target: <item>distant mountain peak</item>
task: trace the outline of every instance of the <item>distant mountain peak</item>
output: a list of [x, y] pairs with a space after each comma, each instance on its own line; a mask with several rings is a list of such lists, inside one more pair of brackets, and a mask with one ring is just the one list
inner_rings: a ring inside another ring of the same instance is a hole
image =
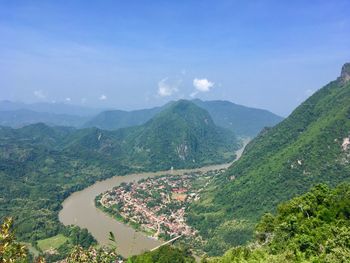
[[343, 83], [344, 83], [350, 80], [350, 63], [345, 63], [342, 68], [341, 73], [341, 74], [340, 78]]

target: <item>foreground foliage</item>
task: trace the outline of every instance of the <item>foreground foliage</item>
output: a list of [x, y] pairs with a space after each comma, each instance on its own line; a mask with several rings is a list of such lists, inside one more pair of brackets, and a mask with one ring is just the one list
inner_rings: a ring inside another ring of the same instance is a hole
[[172, 246], [163, 246], [155, 251], [149, 252], [147, 252], [143, 254], [138, 256], [134, 256], [128, 259], [127, 263], [194, 263], [195, 261], [189, 250], [171, 247]]
[[4, 222], [3, 223], [0, 227], [0, 262], [2, 263], [13, 262], [26, 262], [28, 258], [28, 252], [25, 246], [17, 242], [16, 242], [14, 234], [12, 231], [13, 225], [13, 220], [10, 218], [5, 218]]
[[98, 249], [91, 247], [89, 249], [85, 249], [80, 246], [76, 246], [72, 251], [66, 259], [66, 263], [83, 263], [87, 262], [92, 263], [105, 263], [116, 262], [119, 258], [116, 252], [112, 249], [102, 248]]
[[[189, 250], [186, 250], [169, 246], [164, 246], [152, 252], [146, 252], [140, 255], [131, 257], [123, 262], [132, 263], [195, 263], [195, 260], [192, 256]], [[68, 263], [105, 263], [116, 262], [121, 259], [113, 249], [109, 249], [103, 248], [100, 249], [90, 248], [87, 250], [83, 249], [80, 247], [76, 247], [65, 261]]]
[[[48, 262], [43, 258], [39, 257], [34, 259], [30, 256], [28, 251], [25, 246], [17, 242], [13, 230], [13, 220], [10, 218], [6, 218], [0, 227], [0, 263], [27, 263], [31, 262], [42, 263]], [[80, 246], [76, 246], [69, 251], [67, 256], [63, 262], [68, 263], [107, 263], [123, 261], [122, 257], [117, 254], [114, 235], [112, 233], [110, 239], [111, 242], [110, 247], [102, 247], [98, 248], [94, 247], [84, 248]], [[128, 263], [194, 263], [195, 261], [188, 249], [181, 249], [168, 246], [164, 246], [156, 250], [132, 257], [127, 260]]]
[[321, 262], [329, 263], [334, 262], [350, 262], [350, 184], [343, 184], [332, 190], [324, 184], [315, 187], [305, 194], [278, 206], [277, 215], [265, 214], [256, 227], [256, 235], [255, 242], [243, 247], [242, 246], [231, 249], [222, 257], [203, 260], [204, 262], [217, 263], [240, 262]]

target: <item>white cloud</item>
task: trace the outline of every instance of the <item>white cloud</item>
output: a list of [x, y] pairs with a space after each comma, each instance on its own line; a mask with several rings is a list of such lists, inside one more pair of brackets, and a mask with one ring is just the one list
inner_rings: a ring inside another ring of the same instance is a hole
[[71, 100], [72, 99], [68, 97], [64, 99], [66, 100], [64, 101], [70, 102]]
[[198, 92], [209, 92], [210, 90], [214, 85], [214, 83], [205, 78], [201, 79], [195, 78], [193, 81], [193, 85]]
[[168, 78], [164, 78], [158, 82], [158, 95], [162, 97], [165, 97], [170, 96], [177, 92], [178, 92], [178, 87], [177, 87], [179, 83], [177, 83], [174, 85], [168, 83]]
[[35, 90], [33, 93], [35, 97], [36, 97], [40, 99], [45, 99], [46, 97], [45, 93], [41, 90]]
[[99, 97], [99, 100], [103, 100], [101, 101], [106, 100], [107, 100], [107, 96], [103, 94]]

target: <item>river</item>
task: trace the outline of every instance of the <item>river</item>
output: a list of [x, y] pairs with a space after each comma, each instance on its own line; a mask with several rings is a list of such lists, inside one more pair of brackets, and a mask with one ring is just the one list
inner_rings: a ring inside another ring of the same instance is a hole
[[[109, 231], [112, 231], [116, 238], [118, 252], [125, 257], [143, 252], [159, 246], [163, 242], [150, 237], [143, 233], [135, 230], [129, 226], [119, 222], [95, 207], [94, 200], [96, 196], [124, 182], [128, 182], [139, 181], [140, 179], [157, 176], [169, 173], [181, 175], [186, 173], [199, 171], [204, 172], [220, 169], [225, 169], [233, 163], [224, 164], [208, 166], [195, 169], [187, 169], [167, 171], [140, 173], [131, 174], [122, 176], [115, 176], [105, 180], [96, 182], [96, 183], [80, 191], [71, 194], [62, 204], [63, 208], [59, 214], [59, 220], [65, 225], [76, 225], [82, 228], [87, 228], [90, 233], [95, 237], [99, 244], [108, 244]], [[237, 156], [236, 161], [240, 157], [245, 147], [237, 151]], [[248, 141], [246, 139], [244, 146]]]

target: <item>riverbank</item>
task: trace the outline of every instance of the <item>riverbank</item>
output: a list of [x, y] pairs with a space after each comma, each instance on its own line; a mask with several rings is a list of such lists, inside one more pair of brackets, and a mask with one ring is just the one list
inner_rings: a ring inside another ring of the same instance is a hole
[[[95, 198], [95, 206], [102, 211], [119, 222], [127, 225], [131, 227], [136, 231], [139, 231], [151, 238], [154, 238], [153, 235], [155, 234], [155, 232], [147, 231], [147, 229], [142, 228], [141, 225], [133, 221], [129, 220], [128, 220], [120, 215], [119, 213], [114, 210], [110, 208], [108, 208], [102, 205], [100, 201], [101, 195], [100, 195]], [[155, 239], [159, 240], [157, 237]], [[164, 241], [162, 240], [160, 240], [160, 241]]]

